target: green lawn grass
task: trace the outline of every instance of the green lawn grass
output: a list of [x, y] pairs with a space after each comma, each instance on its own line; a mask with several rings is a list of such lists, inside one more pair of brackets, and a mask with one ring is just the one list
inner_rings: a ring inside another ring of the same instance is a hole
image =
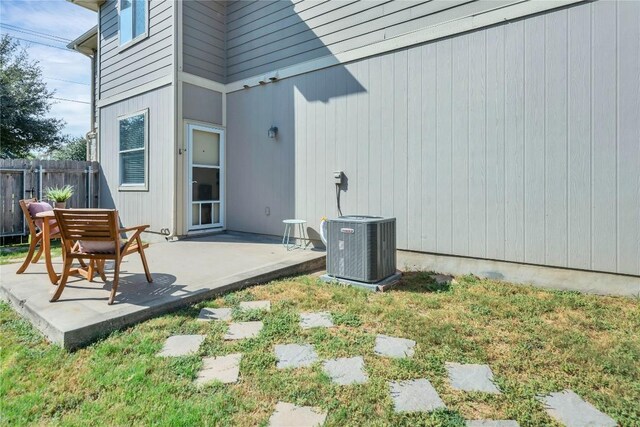
[[[22, 263], [28, 252], [29, 246], [28, 244], [18, 244], [14, 245], [0, 246], [0, 265], [12, 263]], [[51, 251], [52, 257], [56, 257], [61, 256], [60, 240], [53, 240], [51, 243]], [[44, 262], [44, 256], [42, 256], [40, 262]]]
[[[554, 426], [535, 396], [569, 388], [625, 426], [640, 426], [640, 305], [637, 299], [602, 297], [549, 291], [463, 276], [450, 285], [436, 285], [426, 273], [410, 273], [399, 288], [382, 294], [322, 283], [312, 276], [303, 276], [241, 291], [151, 320], [112, 335], [72, 354], [48, 343], [6, 305], [0, 306], [1, 408], [3, 425], [42, 424], [85, 425], [235, 425], [242, 426], [265, 425], [277, 401], [321, 407], [328, 411], [327, 426], [463, 426], [466, 418], [515, 419], [523, 426]], [[275, 343], [312, 343], [321, 359], [362, 355], [370, 378], [367, 384], [343, 387], [333, 385], [322, 372], [320, 362], [310, 368], [277, 370], [272, 347]], [[272, 300], [272, 312], [233, 313], [240, 320], [263, 319], [265, 326], [259, 338], [235, 342], [224, 342], [225, 323], [195, 321], [201, 307], [235, 306], [240, 300]], [[428, 377], [449, 409], [429, 414], [394, 414], [386, 381]], [[444, 362], [489, 363], [503, 395], [457, 392], [449, 387], [444, 366]], [[198, 389], [192, 384], [204, 356], [229, 354], [243, 352], [239, 383], [232, 385], [213, 384]], [[378, 332], [417, 340], [416, 353], [412, 359], [392, 360], [373, 355], [373, 343]], [[159, 358], [155, 356], [169, 335], [196, 333], [208, 335], [197, 356], [178, 358]], [[331, 311], [337, 328], [301, 330], [298, 325], [300, 311]]]

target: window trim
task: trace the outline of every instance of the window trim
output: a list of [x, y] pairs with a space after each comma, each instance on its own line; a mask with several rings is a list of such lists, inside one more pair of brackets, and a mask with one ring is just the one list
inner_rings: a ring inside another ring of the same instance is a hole
[[144, 40], [149, 36], [150, 17], [149, 14], [150, 10], [149, 3], [150, 0], [144, 0], [145, 8], [145, 31], [141, 34], [122, 44], [121, 33], [121, 2], [124, 0], [115, 0], [117, 1], [118, 29], [118, 53], [119, 53]]
[[[149, 109], [147, 108], [129, 114], [118, 116], [117, 121], [118, 136], [117, 140], [118, 146], [118, 191], [148, 191], [149, 173], [149, 120]], [[140, 115], [144, 115], [144, 144], [143, 148], [120, 150], [120, 122], [123, 120]], [[142, 184], [137, 183], [133, 184], [123, 184], [123, 175], [121, 154], [131, 152], [140, 151], [144, 149], [144, 183]]]

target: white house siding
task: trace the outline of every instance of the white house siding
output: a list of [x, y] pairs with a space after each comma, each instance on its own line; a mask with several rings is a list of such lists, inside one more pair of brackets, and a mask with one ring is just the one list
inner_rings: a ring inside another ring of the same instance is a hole
[[[105, 107], [100, 108], [100, 126], [102, 149], [100, 162], [102, 171], [101, 196], [101, 206], [107, 208], [118, 208], [124, 225], [148, 224], [152, 227], [148, 230], [158, 233], [164, 228], [172, 230], [172, 216], [174, 205], [175, 167], [174, 134], [175, 112], [173, 106], [173, 86], [166, 86]], [[118, 149], [119, 117], [141, 111], [148, 108], [148, 129], [149, 133], [148, 146], [148, 191], [119, 191], [119, 164]]]
[[182, 2], [183, 17], [182, 21], [183, 35], [183, 71], [218, 82], [224, 83], [226, 79], [226, 60], [225, 45], [226, 23], [226, 1], [213, 1], [191, 0]]
[[388, 0], [367, 0], [363, 1], [341, 0], [322, 1], [310, 0], [288, 0], [262, 1], [241, 1], [230, 3], [227, 8], [227, 77], [230, 82], [317, 58], [350, 50], [385, 40], [413, 31], [518, 2], [513, 0], [489, 0], [481, 1], [459, 0], [408, 1]]
[[173, 2], [169, 0], [150, 0], [149, 7], [149, 33], [147, 38], [123, 50], [119, 45], [117, 0], [109, 0], [100, 8], [100, 49], [100, 98], [105, 99], [136, 88], [157, 79], [171, 74], [173, 70]]
[[[281, 233], [281, 220], [288, 217], [305, 218], [315, 229], [322, 215], [336, 216], [332, 171], [343, 170], [348, 178], [348, 190], [341, 195], [343, 213], [396, 216], [398, 247], [402, 249], [629, 274], [640, 275], [640, 25], [640, 2], [599, 1], [567, 8], [355, 62], [228, 94], [227, 164], [228, 168], [228, 229], [276, 234]], [[278, 141], [269, 140], [265, 135], [271, 124], [279, 127]], [[233, 6], [229, 4], [229, 27], [231, 36]]]

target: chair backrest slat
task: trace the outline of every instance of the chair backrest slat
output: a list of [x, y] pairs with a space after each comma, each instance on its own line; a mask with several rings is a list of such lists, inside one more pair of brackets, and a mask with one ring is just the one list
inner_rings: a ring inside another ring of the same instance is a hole
[[69, 241], [85, 240], [90, 241], [112, 241], [115, 243], [119, 241], [118, 214], [116, 210], [100, 209], [54, 209], [55, 216], [63, 238]]

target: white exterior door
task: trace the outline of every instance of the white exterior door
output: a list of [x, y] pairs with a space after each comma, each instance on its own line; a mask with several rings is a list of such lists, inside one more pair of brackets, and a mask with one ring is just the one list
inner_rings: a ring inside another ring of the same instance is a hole
[[210, 228], [220, 228], [224, 226], [224, 131], [218, 128], [192, 124], [188, 124], [187, 128], [189, 165], [188, 170], [189, 203], [188, 212], [189, 230], [198, 230]]

